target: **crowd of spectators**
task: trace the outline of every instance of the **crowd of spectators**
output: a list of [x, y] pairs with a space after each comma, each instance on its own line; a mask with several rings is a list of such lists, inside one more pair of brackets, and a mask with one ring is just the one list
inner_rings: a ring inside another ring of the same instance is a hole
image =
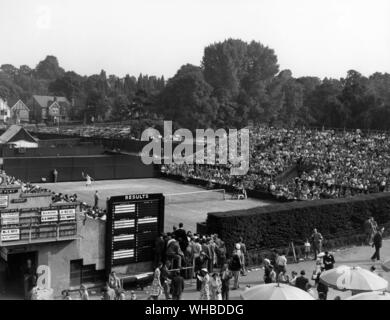
[[207, 235], [203, 235], [184, 230], [182, 222], [177, 229], [174, 225], [172, 232], [162, 234], [156, 239], [155, 246], [155, 265], [154, 280], [150, 289], [150, 293], [151, 299], [158, 299], [159, 295], [163, 294], [166, 299], [175, 299], [180, 300], [184, 289], [183, 283], [184, 279], [191, 279], [196, 278], [196, 288], [200, 295], [200, 299], [207, 300], [229, 300], [230, 280], [233, 279], [233, 289], [239, 289], [239, 277], [246, 275], [245, 263], [246, 247], [241, 238], [236, 240], [238, 240], [232, 253], [228, 255], [225, 243], [217, 234]]
[[[229, 166], [216, 163], [215, 165], [172, 164], [162, 166], [162, 171], [169, 174], [179, 175], [185, 178], [191, 177], [231, 186], [243, 185], [247, 190], [256, 190], [272, 193], [275, 197], [291, 200], [313, 200], [317, 199], [349, 197], [364, 193], [386, 192], [390, 191], [389, 175], [390, 171], [390, 135], [385, 133], [364, 133], [358, 130], [352, 132], [328, 130], [296, 129], [280, 129], [272, 128], [256, 128], [250, 130], [250, 164], [248, 173], [243, 176], [231, 176]], [[295, 169], [298, 174], [291, 176], [283, 174]]]
[[125, 139], [137, 139], [132, 135], [131, 129], [129, 125], [124, 125], [116, 124], [114, 125], [78, 125], [55, 127], [45, 127], [39, 128], [39, 132], [44, 133], [58, 134], [58, 133], [66, 135], [74, 136], [75, 135], [85, 137], [98, 137], [102, 138]]
[[9, 186], [13, 185], [21, 187], [21, 192], [25, 194], [50, 194], [52, 203], [78, 203], [80, 206], [80, 212], [85, 215], [86, 218], [88, 216], [94, 219], [98, 219], [99, 218], [105, 220], [106, 218], [106, 209], [101, 208], [96, 205], [90, 205], [85, 202], [79, 202], [78, 195], [75, 193], [70, 195], [61, 193], [57, 193], [45, 188], [38, 185], [33, 184], [29, 182], [25, 182], [12, 176], [7, 175], [3, 169], [0, 173], [5, 179], [5, 184]]

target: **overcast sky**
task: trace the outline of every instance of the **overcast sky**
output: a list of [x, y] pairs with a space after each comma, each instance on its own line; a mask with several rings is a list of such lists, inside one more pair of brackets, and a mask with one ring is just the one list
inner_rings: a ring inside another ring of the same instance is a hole
[[344, 77], [348, 69], [355, 69], [367, 76], [374, 72], [390, 72], [390, 0], [384, 0], [144, 0], [140, 1], [122, 0], [0, 0], [0, 64], [10, 63], [18, 67], [23, 63], [33, 67], [47, 55], [55, 55], [63, 68], [85, 75], [99, 73], [102, 68], [109, 74], [123, 76], [128, 73], [136, 76], [140, 73], [172, 77], [180, 66], [186, 63], [200, 64], [204, 47], [211, 43], [230, 38], [239, 38], [245, 41], [255, 40], [275, 50], [281, 69], [291, 69], [294, 76]]

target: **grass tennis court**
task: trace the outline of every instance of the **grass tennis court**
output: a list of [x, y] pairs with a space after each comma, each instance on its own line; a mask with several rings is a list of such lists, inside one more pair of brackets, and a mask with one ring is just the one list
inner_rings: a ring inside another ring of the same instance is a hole
[[[271, 202], [254, 199], [240, 200], [230, 200], [230, 195], [226, 194], [226, 200], [222, 200], [221, 194], [208, 194], [202, 193], [185, 195], [188, 193], [200, 191], [204, 191], [206, 189], [166, 179], [158, 179], [152, 178], [150, 179], [107, 180], [94, 181], [91, 187], [86, 187], [85, 181], [75, 182], [70, 182], [48, 183], [41, 185], [59, 193], [70, 194], [77, 193], [79, 200], [87, 203], [93, 205], [95, 189], [99, 191], [100, 197], [99, 206], [105, 208], [105, 199], [114, 196], [136, 193], [163, 193], [164, 195], [175, 194], [181, 194], [176, 197], [184, 198], [183, 202], [165, 204], [165, 231], [171, 231], [173, 224], [177, 226], [179, 222], [183, 222], [187, 230], [196, 231], [196, 223], [205, 221], [208, 212], [217, 211], [225, 211], [249, 208], [271, 204]], [[173, 199], [177, 196], [168, 196]]]

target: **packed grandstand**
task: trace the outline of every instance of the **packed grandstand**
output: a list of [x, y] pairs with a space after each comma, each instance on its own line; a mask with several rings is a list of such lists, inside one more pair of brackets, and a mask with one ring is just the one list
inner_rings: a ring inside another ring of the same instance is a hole
[[[235, 186], [242, 184], [246, 190], [257, 190], [270, 193], [279, 199], [298, 200], [308, 200], [351, 197], [358, 194], [390, 191], [388, 176], [390, 172], [390, 135], [386, 132], [371, 132], [336, 130], [306, 129], [305, 128], [283, 129], [271, 127], [257, 127], [250, 130], [250, 170], [245, 176], [238, 178], [230, 174], [229, 167], [225, 165], [211, 165], [175, 164], [165, 165], [161, 168], [164, 173], [200, 179], [230, 186]], [[85, 127], [80, 126], [72, 129], [66, 128], [60, 133], [74, 135], [115, 138], [128, 138], [131, 134], [130, 128], [113, 126]], [[58, 132], [58, 128], [41, 128], [46, 132]], [[293, 174], [284, 174], [289, 172]]]

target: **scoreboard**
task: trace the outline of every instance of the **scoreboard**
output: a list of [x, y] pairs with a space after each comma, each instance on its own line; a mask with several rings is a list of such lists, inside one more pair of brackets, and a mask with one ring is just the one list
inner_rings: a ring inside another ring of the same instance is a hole
[[153, 261], [154, 247], [155, 240], [159, 233], [163, 232], [164, 224], [164, 197], [162, 193], [156, 194], [134, 194], [122, 196], [115, 196], [108, 199], [107, 204], [106, 246], [106, 272], [111, 272], [113, 267], [122, 266], [140, 262]]

